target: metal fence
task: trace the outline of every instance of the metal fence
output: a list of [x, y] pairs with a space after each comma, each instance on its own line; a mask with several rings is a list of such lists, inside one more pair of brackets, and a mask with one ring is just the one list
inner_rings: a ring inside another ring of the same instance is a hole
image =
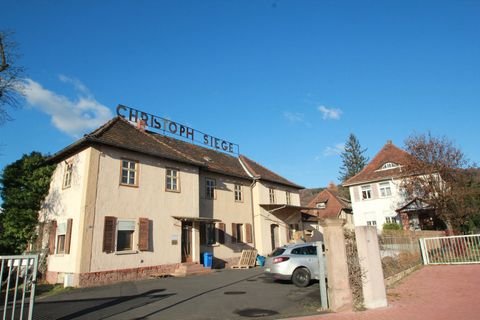
[[38, 255], [22, 255], [20, 256], [0, 256], [1, 265], [0, 270], [0, 303], [0, 311], [3, 316], [2, 320], [11, 319], [32, 319], [33, 315], [38, 262]]
[[422, 251], [422, 256], [424, 264], [465, 264], [480, 263], [480, 235], [468, 235], [444, 237], [424, 238], [420, 239], [420, 243]]

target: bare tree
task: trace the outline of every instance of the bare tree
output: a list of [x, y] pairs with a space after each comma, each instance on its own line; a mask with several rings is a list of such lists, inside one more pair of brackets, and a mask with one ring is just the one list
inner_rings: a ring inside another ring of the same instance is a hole
[[458, 230], [465, 224], [469, 217], [475, 210], [472, 199], [479, 197], [477, 188], [472, 187], [474, 179], [470, 164], [461, 150], [445, 137], [440, 138], [434, 137], [430, 134], [414, 135], [405, 140], [405, 150], [412, 155], [403, 169], [405, 173], [402, 186], [408, 201], [419, 197], [432, 206], [437, 217], [444, 222], [449, 230]]
[[17, 50], [17, 43], [12, 38], [14, 33], [5, 31], [0, 31], [0, 124], [2, 124], [6, 121], [11, 119], [11, 118], [7, 111], [7, 107], [19, 107], [18, 98], [22, 95], [24, 87], [22, 77], [24, 72], [24, 68], [16, 64], [19, 57]]

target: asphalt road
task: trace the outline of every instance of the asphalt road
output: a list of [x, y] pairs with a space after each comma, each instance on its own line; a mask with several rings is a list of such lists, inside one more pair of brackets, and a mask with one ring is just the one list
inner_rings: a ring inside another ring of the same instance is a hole
[[221, 270], [208, 275], [195, 276], [183, 278], [164, 278], [120, 283], [115, 285], [92, 288], [75, 289], [53, 296], [40, 298], [36, 300], [34, 319], [42, 320], [47, 319], [207, 319], [276, 319], [315, 314], [320, 307], [319, 286], [317, 282], [306, 288], [298, 288], [287, 282], [274, 282], [264, 277], [262, 268], [245, 270]]

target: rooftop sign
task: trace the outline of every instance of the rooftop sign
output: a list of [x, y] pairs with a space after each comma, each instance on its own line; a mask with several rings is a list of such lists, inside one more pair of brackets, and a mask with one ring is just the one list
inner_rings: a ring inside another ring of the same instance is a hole
[[122, 105], [118, 105], [116, 110], [117, 115], [130, 121], [136, 123], [143, 121], [146, 126], [151, 129], [166, 134], [178, 136], [185, 140], [189, 140], [197, 144], [202, 145], [221, 151], [234, 154], [239, 154], [239, 145], [207, 134], [187, 126], [181, 124], [177, 122], [160, 117], [132, 108]]

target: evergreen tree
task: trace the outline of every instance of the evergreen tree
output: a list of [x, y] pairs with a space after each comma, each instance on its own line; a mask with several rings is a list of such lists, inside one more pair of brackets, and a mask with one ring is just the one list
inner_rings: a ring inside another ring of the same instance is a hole
[[18, 254], [23, 252], [28, 242], [33, 239], [35, 232], [35, 228], [38, 222], [38, 213], [41, 207], [42, 202], [49, 191], [49, 186], [54, 167], [45, 163], [45, 157], [41, 154], [37, 152], [33, 152], [6, 166], [0, 178], [0, 195], [3, 201], [3, 210], [0, 214], [0, 254]]
[[342, 165], [339, 172], [340, 176], [339, 179], [343, 182], [352, 177], [362, 170], [369, 160], [363, 153], [368, 149], [362, 149], [359, 141], [353, 133], [352, 133], [345, 144], [345, 148], [341, 155], [342, 161]]

